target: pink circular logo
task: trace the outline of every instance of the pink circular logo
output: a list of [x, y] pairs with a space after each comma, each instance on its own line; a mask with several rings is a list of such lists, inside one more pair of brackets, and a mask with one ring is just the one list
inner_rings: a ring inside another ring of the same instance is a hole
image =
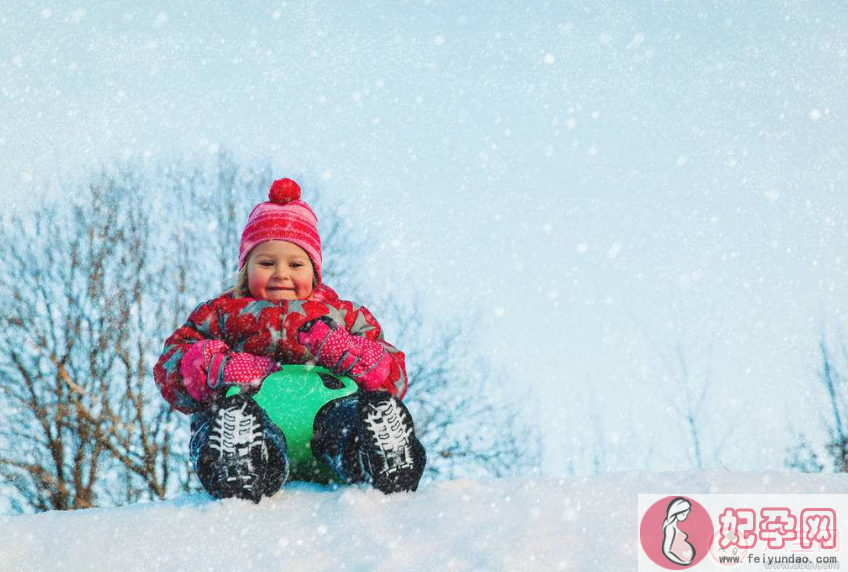
[[710, 550], [715, 529], [707, 512], [700, 504], [688, 497], [677, 497], [669, 496], [655, 503], [645, 512], [640, 524], [640, 540], [643, 549], [653, 562], [666, 569], [679, 570], [690, 568], [702, 560]]

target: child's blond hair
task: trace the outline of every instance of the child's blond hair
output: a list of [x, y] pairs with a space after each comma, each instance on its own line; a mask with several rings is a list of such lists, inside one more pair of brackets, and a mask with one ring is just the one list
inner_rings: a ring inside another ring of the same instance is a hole
[[246, 260], [245, 263], [239, 270], [236, 276], [235, 285], [227, 291], [227, 293], [232, 292], [234, 298], [250, 297], [248, 273], [247, 269], [248, 265]]

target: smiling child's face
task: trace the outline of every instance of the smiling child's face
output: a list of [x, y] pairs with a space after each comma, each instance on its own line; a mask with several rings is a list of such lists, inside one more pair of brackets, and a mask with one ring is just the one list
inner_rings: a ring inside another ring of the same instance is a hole
[[247, 264], [249, 290], [255, 298], [269, 300], [306, 300], [312, 295], [314, 270], [310, 258], [304, 250], [295, 244], [285, 241], [271, 240], [257, 245], [250, 254]]

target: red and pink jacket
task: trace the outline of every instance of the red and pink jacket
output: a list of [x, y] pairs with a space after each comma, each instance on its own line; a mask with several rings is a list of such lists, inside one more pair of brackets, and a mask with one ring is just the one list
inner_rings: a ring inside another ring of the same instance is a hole
[[383, 340], [382, 328], [367, 308], [339, 298], [331, 288], [322, 284], [317, 287], [310, 300], [276, 301], [261, 300], [249, 297], [235, 298], [232, 293], [226, 293], [195, 308], [185, 323], [165, 341], [163, 352], [154, 369], [154, 378], [164, 398], [176, 409], [184, 413], [192, 413], [205, 409], [212, 394], [199, 394], [197, 390], [190, 391], [186, 383], [187, 364], [182, 363], [183, 358], [197, 343], [206, 340], [217, 340], [224, 343], [230, 352], [240, 352], [267, 357], [281, 364], [301, 364], [315, 361], [312, 352], [298, 342], [298, 329], [305, 323], [321, 316], [327, 316], [353, 335], [377, 342], [385, 349], [390, 359], [385, 378], [375, 388], [372, 380], [366, 390], [382, 389], [402, 399], [408, 386], [404, 354]]

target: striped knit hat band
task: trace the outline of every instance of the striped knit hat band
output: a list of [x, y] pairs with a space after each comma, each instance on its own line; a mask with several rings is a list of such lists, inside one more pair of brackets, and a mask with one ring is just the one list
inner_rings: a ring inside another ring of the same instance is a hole
[[282, 179], [274, 182], [269, 192], [269, 201], [257, 205], [251, 212], [241, 238], [239, 253], [239, 269], [243, 267], [250, 252], [254, 247], [266, 241], [277, 240], [290, 242], [302, 248], [309, 256], [314, 267], [319, 285], [321, 281], [322, 254], [320, 237], [317, 230], [317, 217], [307, 203], [300, 200], [301, 192], [297, 183], [290, 179]]

